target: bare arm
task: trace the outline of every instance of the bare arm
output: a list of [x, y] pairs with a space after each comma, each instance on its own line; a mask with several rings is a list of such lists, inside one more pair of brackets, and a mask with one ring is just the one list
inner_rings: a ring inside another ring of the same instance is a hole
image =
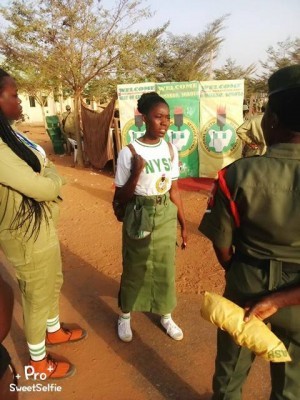
[[244, 320], [248, 321], [253, 315], [262, 320], [266, 319], [275, 313], [281, 308], [296, 305], [300, 305], [300, 284], [299, 286], [288, 288], [275, 292], [263, 297], [252, 305], [245, 308], [246, 311]]
[[127, 181], [122, 187], [117, 187], [115, 191], [114, 201], [115, 200], [117, 201], [121, 204], [127, 203], [133, 197], [136, 186], [140, 175], [146, 163], [144, 159], [140, 156], [136, 154], [132, 159], [132, 166], [131, 173], [128, 180]]
[[220, 248], [214, 245], [213, 246], [214, 250], [217, 258], [221, 266], [226, 270], [228, 270], [231, 259], [233, 254], [233, 250], [232, 246], [231, 246], [227, 248]]
[[244, 143], [251, 144], [252, 142], [251, 138], [249, 137], [249, 133], [251, 130], [251, 120], [246, 120], [242, 125], [237, 128], [236, 132], [238, 136]]
[[181, 198], [178, 186], [178, 181], [176, 180], [172, 182], [172, 185], [170, 191], [170, 198], [173, 203], [177, 206], [178, 212], [178, 220], [181, 227], [181, 231], [182, 243], [181, 247], [184, 249], [186, 248], [187, 240], [187, 235], [185, 219], [182, 201]]

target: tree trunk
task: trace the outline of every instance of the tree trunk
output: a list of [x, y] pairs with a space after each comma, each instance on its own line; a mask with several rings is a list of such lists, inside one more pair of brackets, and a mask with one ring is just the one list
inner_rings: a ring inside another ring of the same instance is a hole
[[249, 112], [249, 116], [252, 117], [254, 113], [254, 106], [253, 108], [254, 102], [255, 94], [252, 94], [250, 97]]
[[40, 105], [42, 113], [44, 125], [45, 129], [47, 129], [46, 117], [45, 113], [45, 109], [43, 103], [40, 103]]
[[62, 85], [60, 82], [59, 89], [59, 95], [60, 111], [61, 116], [63, 112], [64, 112], [63, 105], [63, 90]]
[[74, 96], [74, 107], [75, 127], [75, 133], [77, 144], [77, 162], [79, 166], [83, 167], [84, 165], [84, 159], [82, 147], [81, 133], [80, 128], [79, 110], [81, 97], [81, 90], [76, 90]]

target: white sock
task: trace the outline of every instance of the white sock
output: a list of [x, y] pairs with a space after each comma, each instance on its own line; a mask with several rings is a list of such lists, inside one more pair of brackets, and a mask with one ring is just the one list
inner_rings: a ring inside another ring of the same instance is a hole
[[47, 332], [52, 333], [57, 331], [61, 328], [60, 327], [59, 315], [58, 314], [55, 318], [49, 319], [47, 321]]
[[122, 313], [121, 318], [126, 319], [130, 319], [131, 317], [131, 313], [130, 312], [128, 313]]
[[162, 315], [162, 317], [164, 320], [165, 321], [169, 320], [170, 318], [171, 320], [171, 313], [167, 314]]
[[45, 358], [46, 357], [46, 353], [45, 340], [44, 340], [38, 344], [34, 344], [26, 343], [28, 344], [30, 356], [33, 361], [39, 361]]

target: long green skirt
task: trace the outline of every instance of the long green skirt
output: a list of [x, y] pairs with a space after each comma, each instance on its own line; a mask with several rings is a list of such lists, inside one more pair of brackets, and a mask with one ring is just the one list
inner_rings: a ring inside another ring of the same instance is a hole
[[[170, 199], [168, 193], [162, 196], [135, 196], [134, 200], [127, 205], [123, 226], [123, 270], [119, 294], [119, 306], [124, 312], [135, 311], [151, 312], [163, 315], [172, 312], [176, 305], [175, 278], [175, 258], [177, 223], [177, 207]], [[143, 207], [146, 212], [151, 224], [151, 234], [143, 239], [132, 239], [128, 236], [127, 229], [129, 216], [134, 207], [139, 208]]]

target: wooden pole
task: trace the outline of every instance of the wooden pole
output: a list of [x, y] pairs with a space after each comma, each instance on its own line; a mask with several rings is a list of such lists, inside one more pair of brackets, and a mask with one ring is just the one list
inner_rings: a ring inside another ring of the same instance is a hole
[[117, 149], [117, 153], [119, 153], [122, 148], [121, 133], [119, 127], [119, 123], [118, 125], [119, 120], [118, 118], [114, 118], [113, 125], [114, 129], [114, 133], [116, 142]]

